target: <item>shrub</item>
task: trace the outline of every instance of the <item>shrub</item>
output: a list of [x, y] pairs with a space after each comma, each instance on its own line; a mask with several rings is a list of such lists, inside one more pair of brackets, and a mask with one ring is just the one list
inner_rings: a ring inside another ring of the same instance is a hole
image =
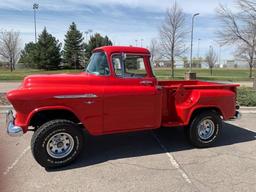
[[242, 106], [256, 106], [256, 90], [253, 89], [248, 87], [242, 87], [238, 88], [238, 95], [237, 99], [239, 104]]

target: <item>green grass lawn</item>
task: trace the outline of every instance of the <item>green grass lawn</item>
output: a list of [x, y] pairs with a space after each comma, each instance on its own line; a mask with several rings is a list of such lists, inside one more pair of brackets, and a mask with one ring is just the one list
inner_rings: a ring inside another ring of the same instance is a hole
[[[201, 80], [214, 81], [230, 81], [234, 82], [241, 81], [248, 81], [252, 80], [249, 78], [249, 70], [247, 69], [214, 69], [213, 72], [213, 76], [210, 75], [210, 73], [209, 69], [192, 69], [194, 70], [192, 71], [197, 73], [197, 79]], [[165, 69], [155, 69], [154, 71], [156, 76], [157, 76], [161, 79], [170, 79], [171, 70], [167, 68]], [[184, 75], [186, 71], [186, 69], [176, 69], [175, 72], [175, 79], [184, 79]], [[254, 69], [254, 75], [256, 75], [256, 71]]]
[[23, 80], [26, 76], [34, 74], [53, 74], [58, 73], [56, 74], [63, 73], [78, 73], [82, 71], [80, 70], [55, 70], [49, 71], [33, 69], [19, 69], [12, 72], [11, 72], [8, 70], [0, 69], [0, 81], [18, 81]]
[[[213, 72], [213, 76], [210, 76], [210, 74], [209, 69], [195, 69], [192, 71], [197, 73], [197, 77], [199, 80], [216, 81], [230, 81], [234, 82], [241, 81], [250, 81], [249, 76], [249, 70], [247, 69], [214, 69]], [[44, 74], [65, 73], [78, 73], [82, 71], [80, 70], [58, 70], [48, 71], [32, 69], [18, 69], [13, 72], [11, 72], [8, 70], [0, 69], [0, 81], [18, 81], [22, 80], [25, 76], [33, 74]], [[171, 79], [170, 75], [171, 73], [171, 69], [169, 68], [162, 68], [158, 69], [154, 70], [156, 76], [160, 79]], [[184, 75], [186, 71], [186, 69], [176, 69], [175, 72], [175, 79], [184, 79]], [[256, 71], [254, 71], [254, 75], [256, 75]]]

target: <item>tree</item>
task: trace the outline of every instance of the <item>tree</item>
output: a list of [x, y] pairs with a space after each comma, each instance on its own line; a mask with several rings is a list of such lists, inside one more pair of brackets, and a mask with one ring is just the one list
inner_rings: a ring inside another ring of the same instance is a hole
[[34, 53], [34, 61], [37, 65], [37, 68], [42, 69], [47, 69], [45, 70], [53, 69], [57, 69], [61, 61], [61, 52], [60, 54], [61, 47], [61, 43], [54, 37], [50, 34], [47, 31], [45, 27], [43, 31], [39, 36], [38, 41], [36, 45], [36, 50]]
[[254, 66], [255, 68], [256, 62], [256, 58], [255, 56], [256, 54], [255, 50], [252, 49], [245, 44], [243, 43], [241, 43], [241, 45], [237, 47], [235, 54], [236, 57], [246, 61], [249, 65], [250, 67], [251, 65], [250, 70], [250, 76], [252, 76], [252, 70]]
[[21, 56], [19, 62], [24, 64], [27, 67], [32, 68], [36, 68], [35, 61], [36, 49], [36, 45], [38, 45], [32, 42], [28, 42], [30, 43], [25, 44], [25, 46], [23, 50], [21, 52]]
[[1, 31], [0, 34], [0, 56], [1, 56], [9, 62], [9, 67], [11, 71], [15, 70], [15, 65], [17, 62], [19, 58], [20, 52], [20, 36], [19, 32], [11, 31]]
[[151, 39], [149, 50], [150, 50], [151, 56], [150, 61], [151, 59], [151, 64], [153, 67], [157, 59], [159, 59], [160, 55], [159, 54], [159, 44], [157, 39], [156, 38], [152, 38], [154, 39]]
[[111, 46], [113, 45], [112, 41], [107, 37], [109, 36], [102, 37], [104, 36], [102, 36], [98, 33], [97, 33], [92, 36], [91, 36], [89, 41], [88, 44], [85, 44], [85, 54], [87, 58], [91, 58], [90, 57], [92, 54], [92, 52], [95, 48], [103, 46]]
[[[238, 2], [239, 6], [243, 9], [241, 10], [245, 10], [249, 16], [250, 19], [248, 20], [252, 25], [256, 25], [256, 2], [251, 0], [239, 0]], [[248, 18], [247, 16], [244, 18]]]
[[162, 49], [161, 50], [162, 56], [166, 58], [171, 60], [171, 65], [172, 73], [171, 75], [173, 79], [174, 77], [174, 69], [175, 57], [181, 56], [185, 51], [184, 41], [187, 34], [186, 30], [184, 29], [185, 25], [185, 15], [182, 9], [178, 6], [176, 2], [175, 2], [170, 9], [167, 10], [165, 20], [161, 28], [160, 29], [160, 35], [161, 45]]
[[215, 65], [217, 62], [218, 57], [217, 56], [216, 52], [214, 51], [212, 47], [210, 47], [209, 51], [206, 56], [206, 61], [209, 67], [211, 76], [212, 76], [213, 72], [213, 69]]
[[246, 0], [238, 0], [237, 5], [239, 11], [235, 13], [230, 10], [222, 5], [217, 9], [218, 16], [222, 25], [221, 29], [218, 33], [218, 39], [222, 45], [232, 45], [236, 44], [238, 48], [238, 53], [240, 53], [244, 50], [246, 50], [242, 57], [246, 54], [246, 58], [251, 58], [247, 60], [250, 68], [250, 73], [249, 77], [252, 77], [253, 62], [256, 57], [256, 4], [254, 1]]
[[68, 64], [71, 67], [77, 68], [81, 63], [83, 60], [83, 56], [84, 46], [83, 41], [84, 39], [82, 34], [77, 28], [76, 24], [73, 22], [72, 22], [66, 35], [65, 36], [65, 41], [63, 53], [64, 62]]

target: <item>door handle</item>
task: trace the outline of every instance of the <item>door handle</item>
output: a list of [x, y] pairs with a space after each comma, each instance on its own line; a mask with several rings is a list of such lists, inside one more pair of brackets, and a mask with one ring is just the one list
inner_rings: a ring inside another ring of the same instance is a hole
[[149, 85], [153, 85], [153, 82], [149, 80], [144, 80], [140, 82], [141, 85], [145, 85], [145, 86]]
[[83, 103], [90, 105], [94, 104], [94, 101], [87, 101]]
[[160, 85], [156, 86], [156, 88], [159, 92], [160, 91], [162, 90], [162, 86], [158, 86]]

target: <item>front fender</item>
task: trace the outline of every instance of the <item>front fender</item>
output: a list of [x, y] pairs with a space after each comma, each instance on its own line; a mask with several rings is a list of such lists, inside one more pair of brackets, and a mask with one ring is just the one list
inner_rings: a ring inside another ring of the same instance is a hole
[[[30, 124], [30, 122], [34, 115], [39, 112], [49, 110], [66, 110], [72, 112], [74, 114], [75, 114], [73, 110], [71, 108], [64, 106], [46, 106], [44, 107], [40, 107], [36, 108], [28, 113], [26, 114], [22, 113], [18, 111], [17, 111], [15, 119], [15, 125], [22, 127], [24, 133], [26, 133]], [[80, 120], [78, 116], [77, 118]]]

